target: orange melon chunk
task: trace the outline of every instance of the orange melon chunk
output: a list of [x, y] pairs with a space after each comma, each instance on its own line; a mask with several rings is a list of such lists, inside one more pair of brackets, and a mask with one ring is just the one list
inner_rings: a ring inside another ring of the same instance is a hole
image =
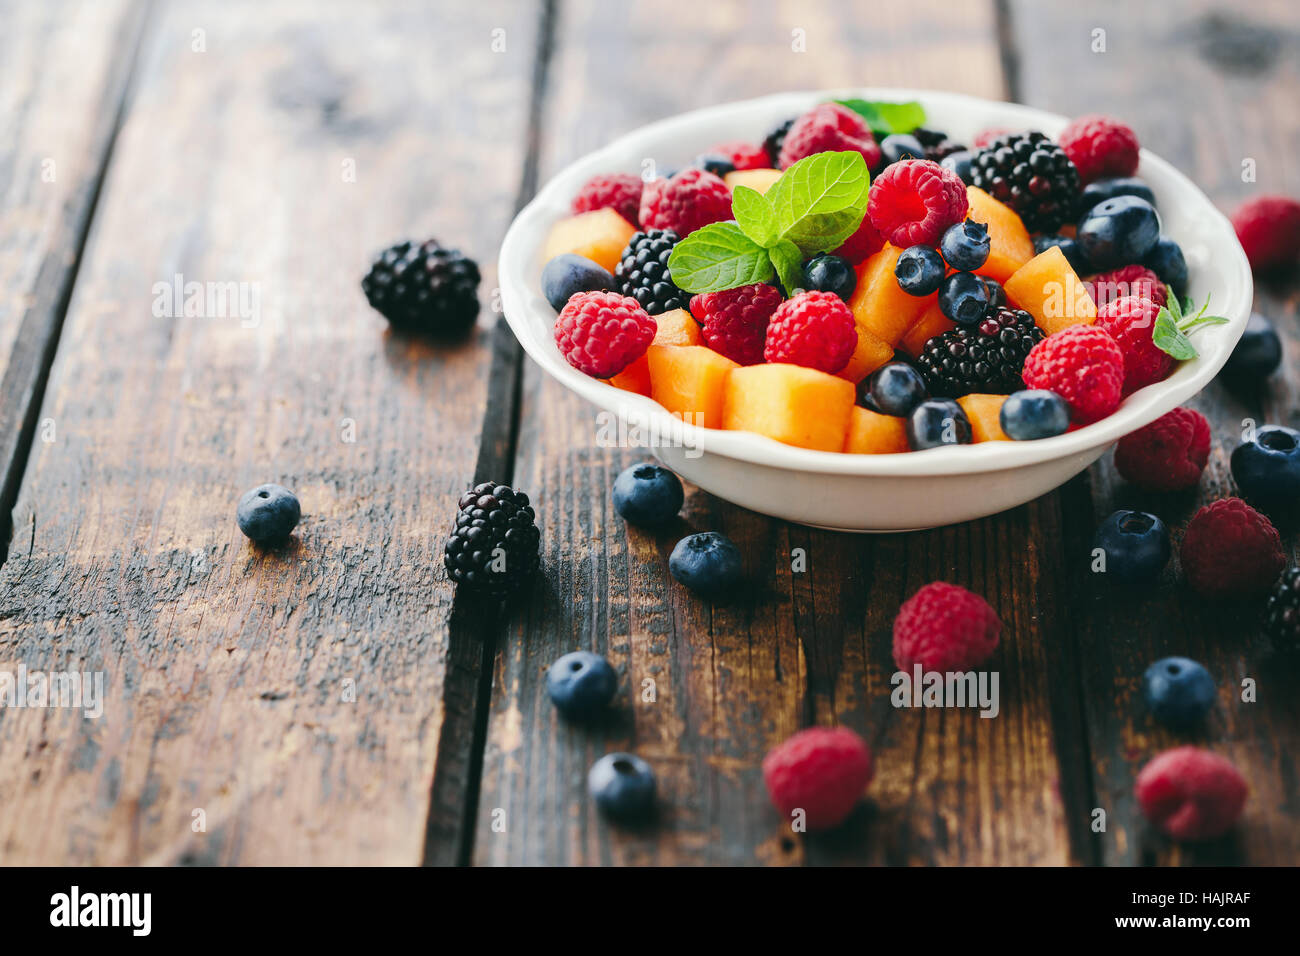
[[722, 427], [725, 385], [732, 370], [739, 368], [738, 364], [704, 346], [651, 345], [646, 354], [650, 376], [651, 397], [687, 423], [714, 428]]
[[956, 323], [943, 314], [936, 302], [923, 313], [921, 317], [907, 332], [899, 344], [899, 349], [915, 359], [919, 357], [925, 344], [930, 338], [956, 328]]
[[734, 369], [728, 377], [722, 415], [722, 427], [758, 433], [789, 445], [826, 451], [843, 451], [856, 391], [850, 381], [799, 365], [771, 363]]
[[849, 358], [849, 364], [835, 373], [841, 378], [851, 382], [855, 385], [894, 357], [894, 347], [887, 342], [883, 342], [870, 331], [858, 325], [858, 342]]
[[760, 168], [727, 173], [724, 177], [724, 181], [728, 188], [734, 192], [737, 186], [743, 185], [763, 195], [780, 176], [781, 172], [775, 169]]
[[907, 331], [930, 305], [938, 300], [936, 294], [923, 297], [911, 296], [899, 287], [894, 270], [902, 250], [887, 243], [881, 250], [857, 265], [858, 283], [849, 304], [860, 330], [865, 329], [892, 348], [896, 347]]
[[904, 419], [885, 415], [855, 406], [851, 412], [844, 451], [853, 454], [883, 454], [911, 451], [906, 436]]
[[977, 187], [967, 186], [969, 206], [968, 217], [988, 226], [990, 235], [990, 254], [984, 265], [975, 272], [1003, 282], [1034, 256], [1033, 242], [1020, 217], [1010, 208]]
[[1010, 441], [1008, 437], [1003, 431], [1000, 424], [1000, 410], [1007, 396], [998, 394], [971, 393], [958, 399], [958, 403], [962, 408], [971, 424], [973, 441], [976, 443], [988, 441]]
[[544, 262], [560, 254], [573, 253], [590, 259], [613, 273], [627, 244], [635, 232], [635, 228], [612, 209], [605, 208], [563, 219], [553, 226], [543, 246], [542, 258]]
[[1071, 267], [1059, 247], [1053, 246], [1036, 256], [1015, 272], [1004, 284], [1008, 298], [1013, 305], [1032, 314], [1038, 325], [1049, 335], [1073, 325], [1094, 323], [1096, 316], [1096, 307], [1086, 288]]

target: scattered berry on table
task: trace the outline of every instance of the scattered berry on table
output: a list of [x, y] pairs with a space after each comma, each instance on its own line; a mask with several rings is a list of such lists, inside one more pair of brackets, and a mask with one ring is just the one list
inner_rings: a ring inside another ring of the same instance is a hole
[[506, 485], [486, 482], [475, 486], [460, 497], [454, 526], [444, 549], [444, 563], [452, 581], [457, 585], [490, 597], [503, 597], [515, 590], [532, 576], [538, 565], [540, 534], [535, 522], [535, 514], [527, 495]]
[[1156, 578], [1167, 564], [1171, 555], [1171, 547], [1168, 529], [1162, 520], [1154, 514], [1131, 510], [1118, 510], [1102, 521], [1094, 535], [1094, 548], [1100, 548], [1105, 554], [1104, 574], [1107, 580], [1129, 585], [1146, 583]]
[[889, 165], [907, 159], [926, 159], [924, 147], [916, 137], [910, 134], [902, 133], [896, 133], [885, 136], [879, 143], [884, 165]]
[[1052, 437], [1063, 434], [1068, 430], [1070, 422], [1069, 407], [1061, 397], [1054, 392], [1038, 389], [1013, 392], [1002, 405], [999, 414], [999, 423], [1004, 433], [1012, 440], [1034, 440]]
[[669, 521], [679, 513], [684, 501], [684, 491], [680, 479], [671, 471], [659, 465], [644, 462], [624, 469], [613, 482], [612, 495], [615, 510], [628, 522], [641, 526], [655, 526]]
[[893, 656], [897, 668], [909, 671], [918, 663], [925, 672], [963, 672], [973, 670], [986, 662], [998, 646], [1001, 623], [994, 609], [981, 597], [957, 585], [936, 581], [922, 587], [901, 606], [893, 625]]
[[670, 555], [669, 570], [674, 579], [698, 594], [712, 598], [726, 595], [740, 582], [743, 572], [743, 564], [739, 550], [728, 538], [718, 532], [704, 532], [687, 536], [679, 541]]
[[1135, 176], [1122, 177], [1098, 179], [1085, 185], [1080, 198], [1078, 208], [1080, 213], [1086, 213], [1103, 201], [1123, 195], [1132, 195], [1143, 199], [1155, 207], [1156, 200], [1153, 192], [1145, 181]]
[[1135, 196], [1120, 196], [1103, 202], [1092, 208], [1079, 222], [1076, 239], [1083, 256], [1093, 272], [1105, 271], [1140, 262], [1151, 252], [1160, 236], [1161, 222], [1158, 213], [1151, 204]]
[[987, 276], [980, 276], [988, 294], [989, 308], [992, 310], [1009, 308], [1009, 301], [1003, 286], [999, 281]]
[[953, 172], [967, 185], [973, 184], [972, 165], [973, 153], [967, 150], [962, 150], [948, 155], [939, 161], [942, 167]]
[[859, 263], [879, 251], [885, 245], [885, 240], [876, 229], [868, 216], [864, 215], [863, 221], [857, 230], [839, 247], [833, 251], [835, 255], [842, 257], [854, 264]]
[[797, 294], [784, 302], [774, 313], [767, 327], [764, 356], [767, 362], [796, 364], [834, 374], [845, 368], [857, 345], [858, 334], [853, 314], [843, 299], [833, 293], [812, 291]]
[[972, 159], [972, 179], [974, 184], [1017, 212], [1030, 232], [1052, 232], [1073, 217], [1081, 187], [1078, 171], [1063, 150], [1039, 131], [1009, 134], [999, 137], [977, 152]]
[[946, 270], [943, 258], [937, 250], [928, 245], [915, 245], [906, 249], [900, 254], [895, 266], [895, 273], [900, 289], [913, 296], [929, 296], [937, 291], [946, 274]]
[[882, 414], [898, 417], [908, 416], [913, 409], [928, 397], [926, 386], [918, 371], [906, 362], [889, 362], [876, 370], [863, 382], [862, 395], [869, 401], [871, 409]]
[[869, 194], [867, 214], [878, 232], [894, 245], [902, 249], [917, 245], [936, 246], [945, 229], [965, 219], [969, 207], [966, 186], [954, 172], [929, 161], [919, 160], [904, 160], [890, 166], [875, 179]]
[[547, 693], [555, 707], [566, 717], [579, 720], [590, 719], [604, 713], [617, 690], [617, 674], [604, 657], [588, 651], [576, 651], [564, 655], [555, 661], [548, 670], [546, 681]]
[[835, 255], [821, 254], [811, 258], [803, 266], [804, 287], [809, 290], [833, 293], [847, 302], [852, 296], [857, 284], [857, 274], [847, 259]]
[[1145, 426], [1123, 437], [1117, 444], [1114, 463], [1121, 476], [1139, 488], [1160, 492], [1176, 491], [1196, 486], [1207, 463], [1211, 441], [1211, 433], [1208, 421], [1202, 414], [1192, 409], [1177, 407]]
[[1094, 327], [1109, 334], [1123, 352], [1124, 368], [1123, 394], [1127, 394], [1167, 377], [1174, 365], [1174, 358], [1156, 345], [1153, 338], [1153, 331], [1161, 306], [1149, 298], [1129, 295], [1108, 302], [1098, 310]]
[[680, 240], [678, 234], [670, 230], [651, 229], [632, 236], [615, 271], [619, 292], [636, 300], [649, 314], [654, 315], [686, 307], [688, 296], [673, 283], [668, 266], [668, 261], [674, 247]]
[[692, 165], [719, 177], [723, 177], [736, 170], [734, 162], [726, 156], [711, 152], [698, 155]]
[[1231, 218], [1239, 240], [1254, 270], [1266, 271], [1295, 264], [1300, 258], [1300, 201], [1285, 196], [1269, 195], [1250, 200], [1242, 204]]
[[1082, 182], [1087, 183], [1109, 177], [1128, 177], [1135, 173], [1139, 163], [1139, 141], [1131, 127], [1112, 118], [1096, 114], [1079, 117], [1069, 124], [1058, 137], [1059, 145], [1076, 167]]
[[1052, 234], [1036, 237], [1033, 241], [1035, 254], [1039, 254], [1054, 246], [1059, 247], [1073, 271], [1078, 275], [1089, 273], [1089, 267], [1075, 238]]
[[1189, 276], [1188, 266], [1181, 248], [1174, 240], [1162, 235], [1141, 262], [1153, 272], [1180, 297], [1186, 295]]
[[1251, 439], [1238, 445], [1231, 454], [1231, 469], [1233, 477], [1244, 498], [1257, 508], [1279, 520], [1293, 519], [1300, 505], [1300, 432], [1285, 426], [1265, 425], [1256, 429]]
[[1285, 648], [1292, 651], [1300, 649], [1300, 568], [1292, 567], [1283, 572], [1270, 593], [1264, 615], [1265, 633], [1276, 641], [1282, 642]]
[[1279, 534], [1270, 521], [1240, 498], [1224, 498], [1204, 506], [1193, 516], [1185, 532], [1180, 553], [1183, 572], [1194, 589], [1210, 598], [1250, 597], [1265, 593], [1273, 586], [1286, 562]]
[[591, 260], [575, 254], [566, 253], [551, 258], [543, 269], [541, 280], [544, 295], [557, 312], [562, 309], [570, 297], [578, 292], [597, 291], [619, 291], [619, 286], [614, 277], [610, 272]]
[[1193, 746], [1184, 746], [1162, 752], [1145, 765], [1137, 777], [1135, 793], [1144, 816], [1160, 830], [1179, 841], [1200, 841], [1220, 836], [1230, 830], [1240, 816], [1248, 795], [1248, 786], [1236, 767], [1224, 757]]
[[949, 138], [947, 134], [941, 131], [919, 127], [912, 131], [912, 136], [922, 145], [924, 152], [923, 159], [940, 162], [946, 158], [959, 152], [967, 152], [967, 147]]
[[941, 280], [938, 292], [938, 303], [941, 313], [961, 326], [973, 326], [986, 317], [989, 306], [989, 291], [981, 278], [969, 272], [954, 272]]
[[1028, 355], [1045, 337], [1030, 314], [1022, 310], [1000, 308], [990, 312], [974, 327], [959, 327], [932, 337], [925, 344], [916, 363], [933, 395], [956, 398], [972, 393], [1006, 394], [1025, 387], [1022, 372]]
[[971, 444], [973, 439], [972, 428], [964, 410], [955, 400], [943, 398], [925, 400], [915, 407], [905, 421], [905, 432], [910, 448], [915, 451], [961, 444]]
[[1208, 671], [1199, 663], [1188, 658], [1175, 656], [1161, 659], [1155, 662], [1145, 671], [1143, 679], [1144, 695], [1148, 708], [1159, 721], [1176, 729], [1191, 728], [1202, 722], [1214, 704], [1216, 697], [1215, 683]]
[[1241, 337], [1219, 375], [1232, 384], [1242, 385], [1255, 384], [1273, 373], [1280, 365], [1283, 351], [1280, 337], [1270, 321], [1258, 313], [1252, 313]]
[[968, 218], [964, 222], [955, 224], [947, 229], [940, 239], [939, 250], [949, 266], [958, 270], [973, 271], [984, 265], [990, 253], [991, 242], [987, 225]]
[[793, 735], [768, 753], [762, 763], [763, 776], [771, 802], [789, 820], [796, 811], [802, 811], [808, 829], [815, 831], [833, 828], [846, 820], [863, 795], [873, 776], [872, 756], [869, 747], [858, 735], [846, 728], [812, 727]]
[[792, 117], [776, 125], [765, 137], [763, 141], [763, 147], [769, 160], [768, 165], [773, 168], [779, 168], [781, 150], [786, 136], [798, 117]]
[[569, 364], [588, 375], [599, 378], [608, 378], [617, 374], [646, 352], [653, 339], [656, 329], [656, 322], [635, 299], [610, 292], [587, 292], [574, 295], [559, 313], [553, 330], [556, 343], [561, 353]]
[[1053, 390], [1070, 405], [1072, 422], [1080, 425], [1092, 423], [1110, 414], [1119, 406], [1124, 376], [1124, 354], [1113, 338], [1105, 330], [1085, 325], [1075, 325], [1050, 335], [1034, 346], [1024, 361], [1023, 380], [1026, 388]]
[[709, 155], [718, 155], [723, 157], [731, 163], [734, 169], [740, 171], [765, 168], [772, 168], [765, 146], [741, 141], [731, 141], [716, 145], [705, 151]]
[[657, 229], [670, 230], [683, 238], [703, 226], [732, 218], [731, 192], [719, 176], [698, 168], [690, 167], [676, 173], [669, 178], [652, 180], [644, 186], [639, 214], [641, 228], [648, 230]]
[[716, 292], [696, 295], [690, 301], [690, 311], [701, 324], [701, 335], [706, 345], [726, 357], [742, 365], [754, 365], [763, 362], [768, 325], [773, 315], [784, 301], [780, 289], [765, 283], [759, 283]]
[[588, 180], [575, 196], [570, 208], [574, 215], [606, 208], [613, 209], [633, 226], [638, 225], [640, 206], [644, 184], [640, 175], [628, 173], [597, 174]]
[[869, 170], [877, 170], [881, 161], [881, 150], [865, 121], [859, 114], [839, 104], [825, 103], [815, 107], [796, 119], [784, 137], [778, 163], [779, 169], [785, 169], [807, 156], [826, 151], [856, 151], [862, 154]]
[[239, 528], [249, 539], [258, 544], [273, 544], [286, 540], [301, 518], [300, 502], [291, 491], [277, 484], [268, 483], [256, 487], [246, 492], [238, 501], [236, 518]]
[[374, 262], [362, 282], [362, 288], [370, 305], [387, 318], [395, 328], [437, 336], [463, 335], [473, 326], [479, 310], [477, 294], [480, 276], [477, 264], [457, 250], [444, 248], [434, 239], [420, 243], [403, 241], [384, 251]]
[[1126, 296], [1137, 296], [1151, 301], [1157, 306], [1164, 306], [1167, 299], [1167, 286], [1151, 269], [1139, 264], [1135, 264], [1093, 276], [1083, 283], [1093, 301], [1099, 310], [1109, 303]]
[[648, 819], [654, 812], [656, 793], [656, 780], [651, 766], [640, 757], [629, 753], [610, 753], [602, 757], [593, 764], [588, 773], [588, 791], [600, 811], [611, 820], [621, 823], [636, 823]]

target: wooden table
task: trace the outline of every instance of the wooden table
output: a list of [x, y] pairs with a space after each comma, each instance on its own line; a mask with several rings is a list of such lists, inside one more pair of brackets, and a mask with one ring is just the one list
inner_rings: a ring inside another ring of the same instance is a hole
[[[1159, 587], [1139, 595], [1102, 588], [1087, 571], [1092, 528], [1117, 505], [1153, 505], [1177, 528], [1200, 503], [1232, 493], [1227, 457], [1246, 418], [1296, 425], [1297, 347], [1275, 380], [1246, 397], [1213, 384], [1194, 402], [1216, 428], [1211, 462], [1197, 495], [1149, 499], [1118, 481], [1108, 458], [1055, 493], [997, 517], [926, 533], [848, 536], [774, 522], [691, 490], [679, 525], [656, 535], [627, 527], [609, 505], [611, 478], [641, 453], [596, 446], [591, 410], [529, 364], [493, 311], [497, 246], [515, 210], [560, 166], [630, 128], [689, 108], [781, 90], [872, 84], [950, 89], [1072, 113], [1114, 111], [1226, 207], [1260, 191], [1300, 194], [1296, 6], [1283, 0], [1230, 4], [917, 0], [901, 3], [711, 2], [403, 2], [0, 1], [0, 494], [6, 558], [0, 572], [0, 664], [106, 672], [105, 715], [93, 721], [66, 710], [0, 710], [0, 863], [955, 864], [1295, 863], [1300, 856], [1298, 656], [1260, 636], [1253, 607], [1205, 605], [1169, 569]], [[891, 708], [889, 628], [900, 601], [935, 577], [984, 593], [1003, 617], [1000, 717]], [[373, 252], [407, 235], [458, 244], [482, 264], [484, 319], [467, 345], [437, 346], [394, 336], [366, 305], [357, 283]], [[539, 505], [544, 574], [500, 617], [452, 592], [440, 558], [458, 492], [483, 477], [521, 486]], [[793, 836], [764, 798], [759, 763], [770, 746], [809, 724], [846, 724], [872, 742], [878, 768], [869, 799], [845, 827], [818, 839]], [[1134, 774], [1155, 752], [1190, 738], [1232, 758], [1252, 783], [1251, 803], [1235, 834], [1196, 848], [1178, 848], [1148, 831], [1132, 799]], [[1174, 652], [1202, 660], [1220, 680], [1220, 703], [1204, 732], [1181, 738], [1153, 725], [1140, 701], [1139, 678], [1149, 661]], [[617, 718], [592, 732], [557, 721], [542, 687], [547, 664], [577, 647], [605, 653], [623, 675]], [[752, 585], [741, 601], [711, 609], [670, 581], [666, 555], [686, 529], [725, 531], [751, 559]], [[611, 830], [583, 796], [587, 766], [610, 749], [633, 749], [656, 766], [664, 804], [655, 827]], [[295, 488], [307, 514], [291, 548], [260, 554], [235, 529], [233, 506], [243, 489], [270, 479]], [[157, 316], [155, 285], [177, 277], [257, 292], [249, 314]], [[1260, 291], [1258, 305], [1294, 337], [1297, 300], [1288, 289]], [[1239, 701], [1242, 679], [1258, 682], [1257, 703]], [[791, 549], [806, 549], [808, 571], [791, 573]], [[1242, 182], [1244, 158], [1256, 159], [1257, 183]]]

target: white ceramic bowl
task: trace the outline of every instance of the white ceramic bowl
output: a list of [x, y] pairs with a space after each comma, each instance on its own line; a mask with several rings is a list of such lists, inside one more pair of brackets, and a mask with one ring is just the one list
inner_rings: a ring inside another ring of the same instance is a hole
[[504, 239], [499, 262], [503, 310], [511, 328], [531, 358], [555, 378], [596, 406], [591, 425], [601, 441], [640, 445], [652, 441], [654, 453], [681, 476], [721, 498], [765, 514], [805, 524], [851, 531], [893, 531], [934, 527], [977, 518], [1020, 505], [1059, 486], [1101, 456], [1112, 443], [1195, 395], [1220, 370], [1245, 327], [1252, 302], [1252, 274], [1230, 223], [1189, 179], [1158, 157], [1143, 149], [1139, 173], [1153, 189], [1166, 233], [1182, 245], [1190, 270], [1190, 293], [1198, 304], [1209, 294], [1213, 311], [1229, 318], [1229, 324], [1204, 328], [1193, 336], [1200, 356], [1180, 364], [1168, 379], [1130, 395], [1115, 413], [1099, 422], [1055, 438], [1023, 442], [994, 442], [891, 455], [850, 455], [799, 449], [750, 433], [684, 425], [651, 399], [620, 390], [583, 374], [565, 363], [551, 337], [555, 313], [540, 291], [541, 247], [551, 224], [567, 215], [571, 198], [588, 177], [601, 172], [640, 172], [647, 158], [664, 167], [681, 166], [714, 143], [735, 139], [755, 141], [779, 121], [827, 99], [853, 96], [886, 101], [921, 100], [928, 123], [967, 143], [983, 127], [1033, 128], [1055, 136], [1067, 122], [1064, 117], [1022, 106], [939, 92], [870, 88], [780, 94], [698, 110], [645, 126], [580, 159], [555, 176], [517, 216]]

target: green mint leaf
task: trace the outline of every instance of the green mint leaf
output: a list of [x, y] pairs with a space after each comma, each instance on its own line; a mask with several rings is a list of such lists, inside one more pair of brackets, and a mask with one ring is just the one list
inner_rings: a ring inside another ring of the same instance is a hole
[[737, 223], [745, 235], [764, 248], [768, 248], [777, 242], [780, 230], [776, 213], [771, 205], [764, 196], [751, 188], [743, 186], [737, 186], [733, 193], [732, 209]]
[[1191, 342], [1176, 323], [1170, 310], [1166, 307], [1162, 307], [1157, 315], [1152, 334], [1152, 341], [1155, 346], [1179, 361], [1195, 358], [1198, 354]]
[[797, 288], [801, 288], [803, 284], [802, 263], [803, 256], [797, 245], [789, 239], [782, 239], [768, 249], [769, 256], [787, 296], [792, 295]]
[[[1182, 305], [1170, 286], [1166, 285], [1166, 307], [1171, 314], [1171, 318], [1175, 325], [1181, 324], [1184, 313]], [[1192, 307], [1190, 298], [1186, 301], [1189, 312]]]
[[684, 291], [694, 293], [712, 292], [770, 280], [773, 275], [773, 267], [766, 250], [743, 232], [736, 221], [725, 221], [708, 225], [692, 233], [675, 246], [668, 263], [671, 280]]
[[833, 101], [863, 116], [874, 135], [880, 136], [895, 133], [909, 133], [926, 122], [926, 114], [920, 103], [916, 101], [897, 103], [850, 98]]
[[855, 151], [817, 153], [803, 159], [788, 168], [770, 188], [765, 197], [775, 212], [780, 231], [779, 238], [791, 240], [806, 256], [835, 248], [858, 228], [865, 210], [870, 182], [870, 175], [863, 156]]

